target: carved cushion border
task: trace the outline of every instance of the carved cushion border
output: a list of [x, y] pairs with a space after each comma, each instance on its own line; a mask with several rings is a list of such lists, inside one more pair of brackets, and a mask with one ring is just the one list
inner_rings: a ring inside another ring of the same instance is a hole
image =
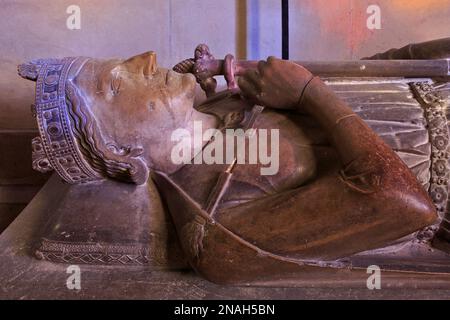
[[448, 224], [449, 216], [448, 207], [449, 193], [448, 186], [450, 178], [450, 169], [449, 160], [450, 154], [449, 131], [447, 124], [446, 112], [448, 105], [444, 98], [436, 91], [431, 82], [425, 81], [423, 82], [414, 82], [410, 83], [410, 87], [415, 97], [423, 108], [428, 130], [431, 147], [431, 152], [430, 183], [428, 192], [434, 203], [439, 216], [438, 222], [435, 224], [422, 230], [418, 235], [418, 239], [422, 241], [430, 241], [444, 222]]
[[149, 245], [105, 244], [101, 243], [83, 243], [55, 241], [43, 238], [38, 248], [35, 252], [35, 255], [38, 259], [61, 263], [98, 264], [103, 264], [142, 265], [151, 264], [162, 267], [166, 266], [167, 257], [160, 253], [154, 252], [150, 253], [149, 249]]

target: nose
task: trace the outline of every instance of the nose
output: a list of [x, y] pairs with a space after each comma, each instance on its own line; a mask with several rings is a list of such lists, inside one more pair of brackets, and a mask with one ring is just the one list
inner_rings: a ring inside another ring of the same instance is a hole
[[123, 62], [122, 61], [121, 67], [125, 68], [128, 72], [133, 73], [142, 74], [145, 76], [150, 76], [154, 75], [157, 71], [157, 64], [156, 53], [153, 51], [149, 51], [138, 55], [134, 56], [130, 58]]
[[143, 73], [145, 76], [149, 76], [154, 74], [157, 70], [157, 61], [156, 54], [154, 51], [150, 51], [146, 60], [147, 62], [146, 66], [143, 69]]

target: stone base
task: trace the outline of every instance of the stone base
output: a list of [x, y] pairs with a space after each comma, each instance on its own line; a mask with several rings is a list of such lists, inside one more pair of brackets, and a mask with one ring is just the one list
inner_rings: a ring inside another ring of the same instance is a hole
[[[110, 181], [106, 181], [83, 185], [70, 185], [62, 182], [56, 177], [52, 177], [53, 181], [47, 185], [40, 193], [39, 198], [51, 198], [50, 203], [41, 209], [48, 215], [48, 222], [42, 221], [45, 227], [36, 235], [37, 239], [35, 255], [37, 258], [61, 263], [80, 264], [96, 264], [149, 265], [162, 268], [175, 269], [186, 267], [183, 256], [177, 242], [170, 219], [165, 215], [163, 207], [156, 190], [151, 180], [148, 185], [138, 186]], [[36, 199], [30, 204], [32, 208]]]
[[[55, 221], [70, 221], [73, 217], [57, 214], [49, 218], [49, 212], [58, 213], [49, 208], [62, 208], [64, 202], [71, 198], [70, 194], [80, 194], [67, 191], [70, 186], [61, 183], [57, 177], [52, 177], [44, 187], [13, 223], [0, 235], [0, 299], [199, 299], [334, 299], [387, 299], [396, 298], [423, 299], [434, 298], [447, 299], [450, 295], [450, 275], [441, 273], [386, 271], [381, 271], [381, 290], [367, 290], [367, 280], [370, 275], [363, 269], [336, 269], [332, 272], [321, 272], [320, 267], [313, 272], [293, 274], [286, 278], [255, 284], [246, 284], [238, 286], [219, 286], [206, 281], [189, 271], [172, 271], [164, 270], [152, 263], [152, 259], [146, 264], [112, 264], [108, 265], [90, 264], [79, 264], [81, 272], [81, 290], [71, 290], [67, 288], [67, 281], [71, 273], [67, 273], [68, 266], [79, 263], [56, 263], [49, 261], [36, 259], [33, 254], [37, 245], [42, 244], [42, 236], [59, 242], [62, 231], [65, 235], [71, 230], [69, 226], [56, 228]], [[92, 243], [97, 244], [113, 238], [102, 237], [100, 225], [107, 228], [107, 224], [98, 224], [78, 235], [67, 237], [65, 241], [77, 241], [95, 231]], [[362, 265], [383, 254], [379, 252], [353, 257], [354, 263]], [[140, 241], [147, 238], [136, 236], [146, 234], [141, 228], [131, 240]], [[399, 266], [405, 265], [406, 257], [399, 257], [396, 262]], [[113, 230], [126, 230], [126, 227], [114, 225]], [[94, 217], [82, 214], [78, 216], [97, 221]], [[436, 257], [428, 267], [440, 261], [447, 262]], [[409, 256], [410, 264], [414, 264], [414, 256]], [[126, 220], [131, 227], [136, 220]], [[121, 240], [123, 245], [126, 238], [123, 234]], [[108, 193], [98, 196], [99, 200]], [[52, 232], [52, 227], [60, 232]]]

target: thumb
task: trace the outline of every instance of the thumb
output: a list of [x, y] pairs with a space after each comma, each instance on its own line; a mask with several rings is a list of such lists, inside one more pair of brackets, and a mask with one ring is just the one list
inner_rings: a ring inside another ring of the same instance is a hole
[[267, 63], [270, 64], [274, 62], [279, 61], [280, 59], [274, 56], [269, 56], [267, 59]]

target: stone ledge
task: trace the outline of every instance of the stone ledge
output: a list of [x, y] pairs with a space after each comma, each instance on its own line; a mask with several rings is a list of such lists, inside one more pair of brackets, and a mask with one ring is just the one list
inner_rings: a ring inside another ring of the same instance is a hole
[[13, 223], [0, 236], [0, 298], [5, 299], [394, 299], [447, 299], [450, 295], [450, 275], [436, 274], [390, 272], [382, 275], [381, 290], [368, 290], [366, 286], [367, 274], [362, 271], [345, 269], [337, 271], [334, 275], [325, 277], [321, 272], [295, 275], [284, 283], [279, 281], [275, 284], [266, 283], [236, 286], [219, 286], [206, 281], [189, 271], [166, 271], [147, 266], [108, 266], [80, 265], [81, 275], [81, 291], [69, 290], [66, 286], [68, 265], [36, 260], [31, 253], [36, 235], [49, 213], [43, 211], [50, 200], [58, 201], [42, 195], [59, 186], [59, 180], [55, 175], [44, 187]]

